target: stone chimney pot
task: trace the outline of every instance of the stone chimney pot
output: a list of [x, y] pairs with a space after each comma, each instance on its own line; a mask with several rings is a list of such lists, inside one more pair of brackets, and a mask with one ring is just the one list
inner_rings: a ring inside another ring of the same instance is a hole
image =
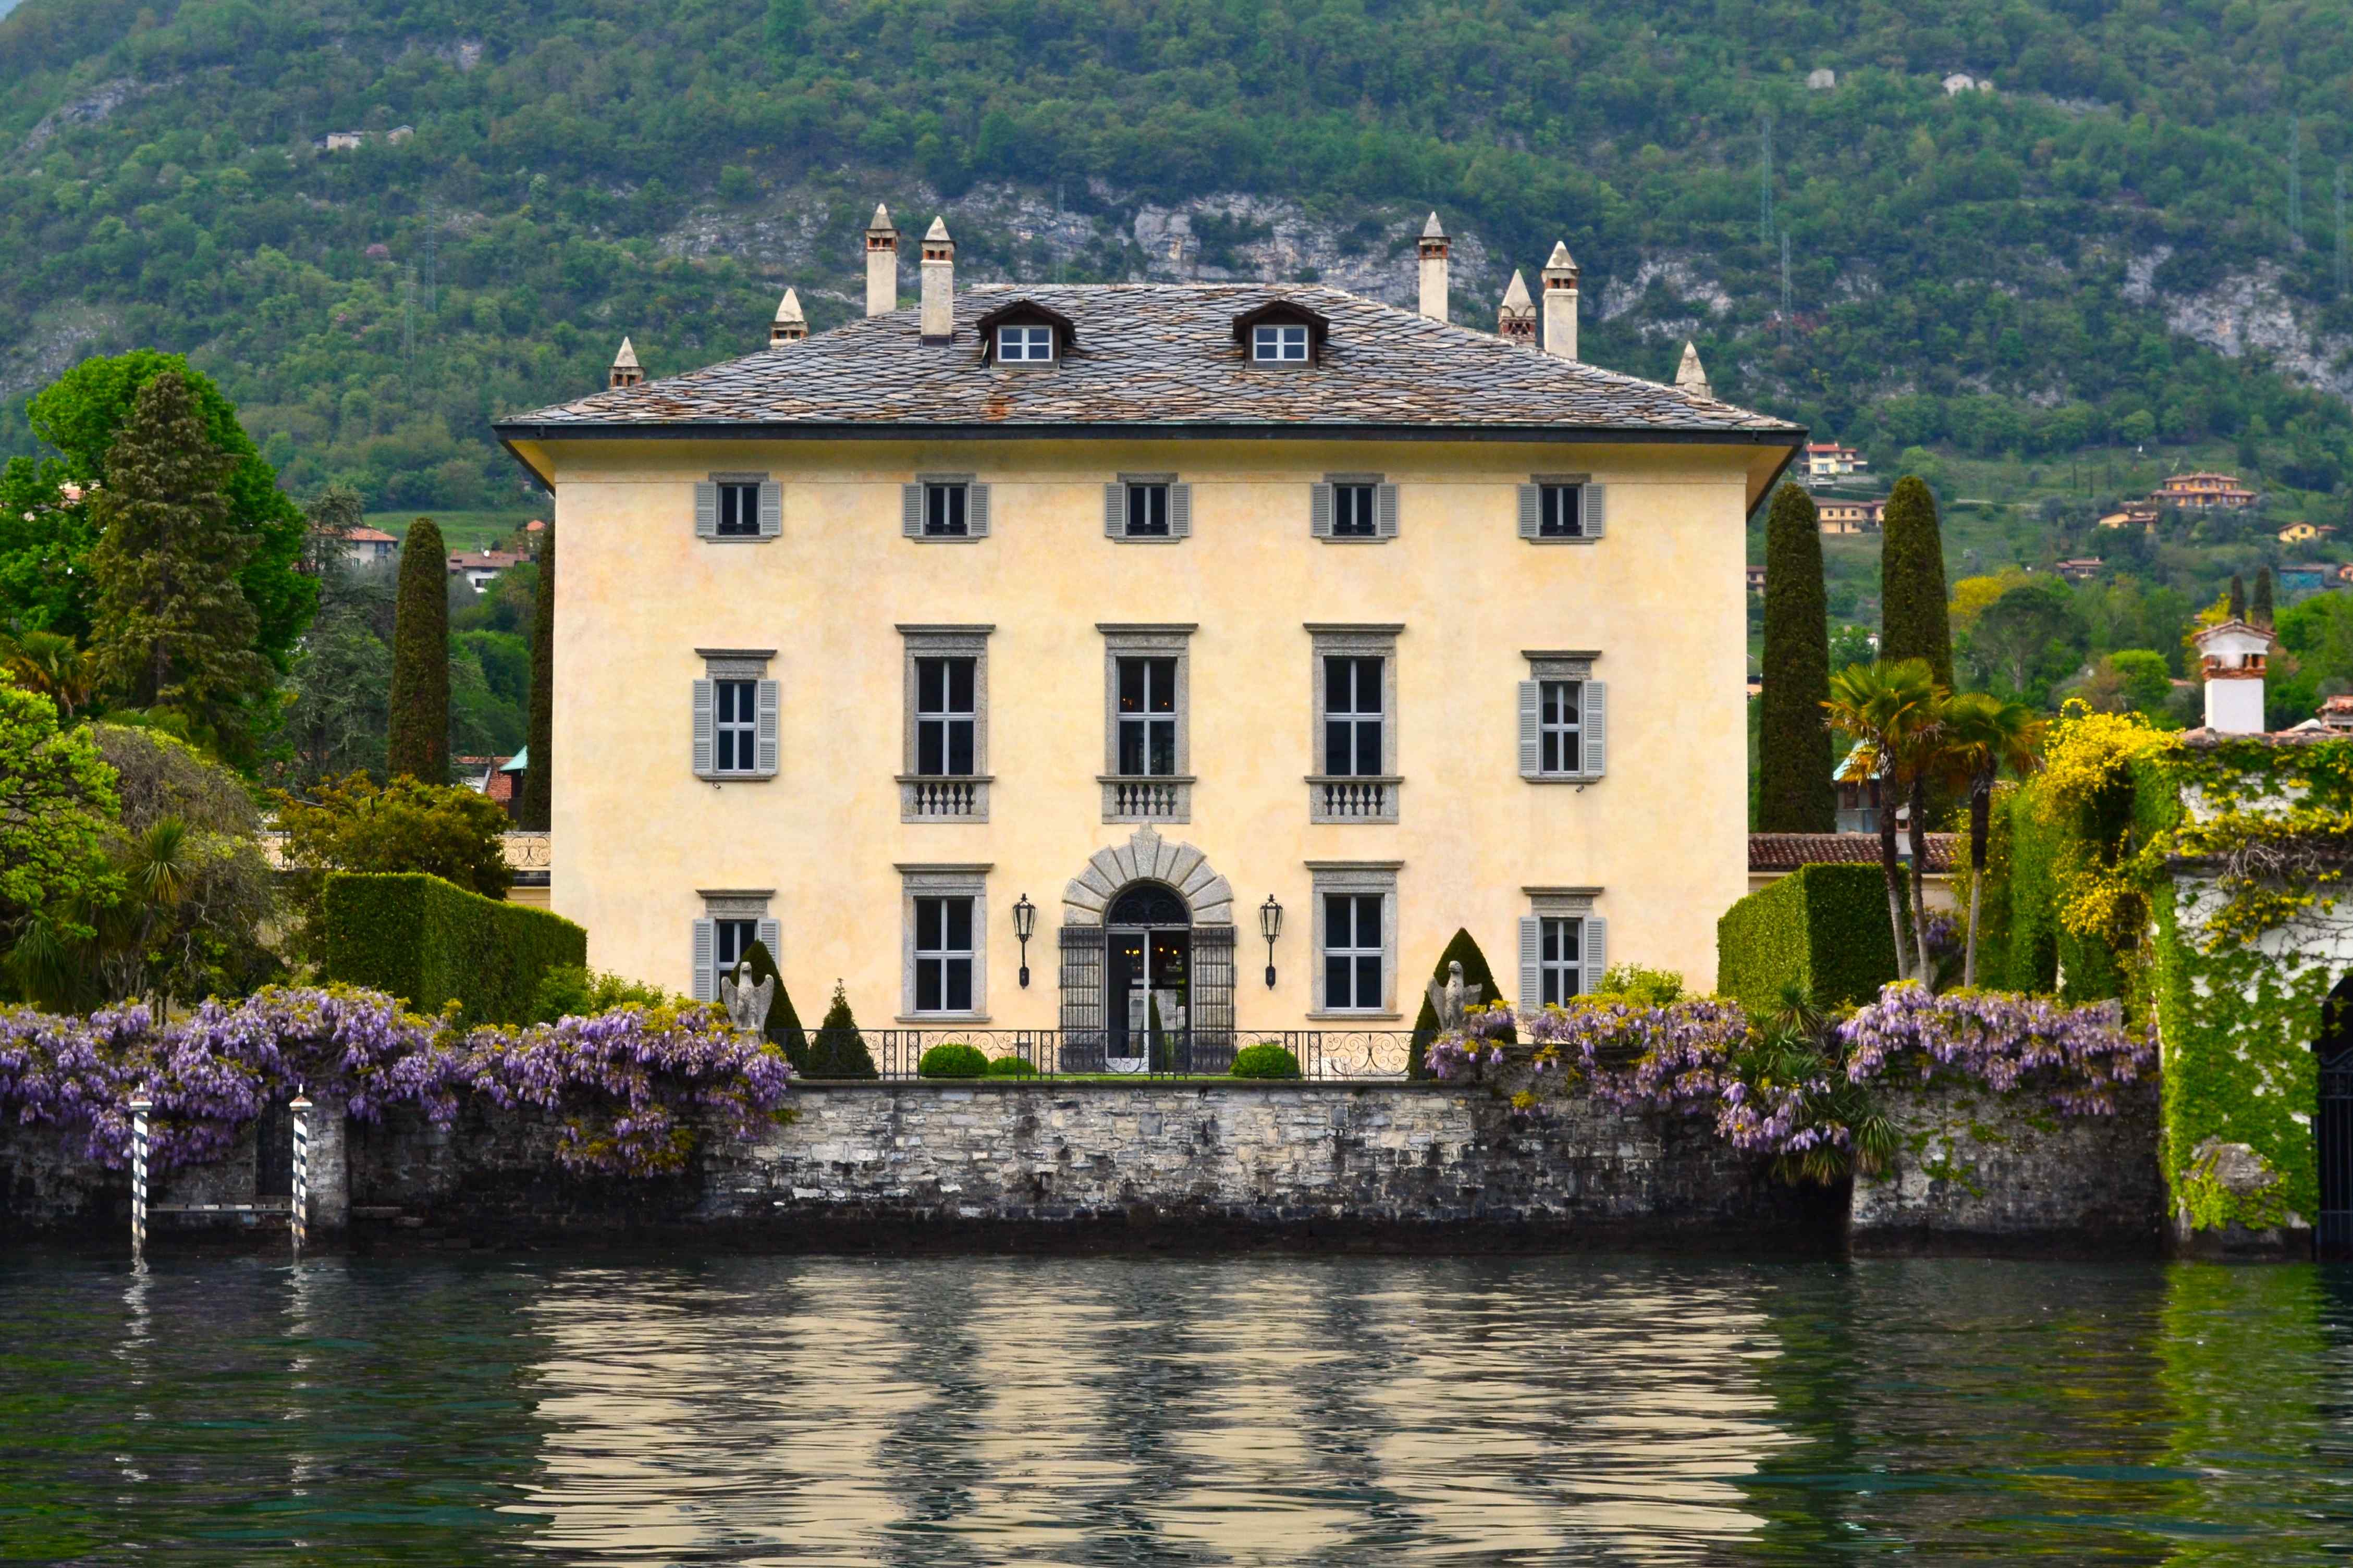
[[804, 340], [808, 336], [807, 325], [795, 289], [788, 288], [782, 298], [770, 329], [769, 342], [772, 348]]
[[608, 386], [615, 389], [635, 386], [643, 383], [644, 375], [629, 338], [625, 335], [611, 366], [608, 376]]
[[1419, 268], [1419, 313], [1423, 317], [1443, 322], [1450, 319], [1449, 239], [1434, 209], [1430, 215], [1418, 241]]
[[866, 232], [867, 296], [866, 313], [870, 316], [888, 313], [897, 309], [897, 256], [899, 234], [884, 205], [879, 202]]
[[954, 243], [941, 217], [936, 216], [922, 240], [920, 334], [924, 342], [944, 343], [952, 340], [954, 330]]
[[1580, 270], [1563, 242], [1557, 242], [1542, 271], [1544, 300], [1545, 351], [1555, 357], [1573, 361], [1577, 357], [1577, 321]]
[[1498, 311], [1498, 332], [1506, 342], [1531, 349], [1535, 348], [1536, 310], [1522, 273], [1515, 268]]
[[1687, 340], [1675, 377], [1675, 386], [1698, 397], [1713, 398], [1713, 394], [1694, 345]]
[[2204, 681], [2205, 727], [2218, 734], [2267, 734], [2264, 714], [2264, 690], [2267, 658], [2273, 640], [2270, 631], [2234, 618], [2199, 632], [2193, 639], [2200, 654]]

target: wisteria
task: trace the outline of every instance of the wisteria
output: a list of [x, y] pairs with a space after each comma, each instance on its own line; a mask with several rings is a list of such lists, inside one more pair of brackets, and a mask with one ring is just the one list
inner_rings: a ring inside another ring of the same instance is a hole
[[2126, 1030], [2119, 1003], [2107, 1001], [2070, 1007], [2042, 998], [1990, 992], [1932, 995], [1915, 984], [1905, 983], [1884, 987], [1879, 999], [1840, 1026], [1850, 1081], [1859, 1084], [1907, 1070], [1925, 1082], [1943, 1071], [1962, 1075], [1998, 1091], [2040, 1089], [2061, 1111], [2079, 1115], [2113, 1114], [2116, 1087], [2143, 1078], [2157, 1061], [2152, 1035]]
[[449, 1125], [470, 1100], [501, 1109], [530, 1105], [562, 1123], [557, 1157], [570, 1170], [639, 1175], [679, 1168], [698, 1129], [738, 1133], [784, 1102], [790, 1075], [782, 1056], [708, 1005], [635, 1007], [523, 1028], [483, 1027], [461, 1032], [451, 1018], [418, 1016], [381, 993], [342, 987], [266, 989], [239, 1003], [211, 1002], [159, 1030], [143, 1005], [106, 1010], [80, 1018], [0, 1007], [0, 1118], [81, 1132], [88, 1158], [119, 1167], [129, 1157], [129, 1101], [142, 1091], [153, 1102], [150, 1161], [160, 1170], [221, 1158], [245, 1125], [296, 1088], [343, 1101], [351, 1115], [373, 1122], [392, 1106], [416, 1106], [437, 1125]]

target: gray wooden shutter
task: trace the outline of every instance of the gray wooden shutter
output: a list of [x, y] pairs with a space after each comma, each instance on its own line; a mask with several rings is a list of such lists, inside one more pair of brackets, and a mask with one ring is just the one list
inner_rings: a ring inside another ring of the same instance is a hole
[[776, 538], [781, 534], [781, 482], [770, 480], [760, 482], [758, 495], [758, 535], [763, 538]]
[[967, 531], [970, 537], [987, 537], [989, 531], [989, 486], [975, 482], [967, 487]]
[[1605, 683], [1589, 679], [1582, 683], [1581, 742], [1583, 753], [1581, 772], [1588, 776], [1599, 778], [1606, 772], [1607, 687]]
[[1598, 539], [1604, 535], [1606, 506], [1606, 487], [1600, 484], [1588, 483], [1583, 486], [1580, 499], [1581, 531], [1584, 537]]
[[1583, 990], [1589, 994], [1600, 991], [1608, 965], [1607, 939], [1607, 923], [1604, 919], [1589, 916], [1582, 921]]
[[1168, 503], [1170, 537], [1176, 539], [1189, 538], [1191, 531], [1191, 488], [1189, 484], [1173, 483], [1168, 486]]
[[1519, 1012], [1524, 1022], [1541, 1011], [1541, 920], [1535, 916], [1519, 920]]
[[1377, 536], [1383, 539], [1392, 539], [1398, 536], [1398, 494], [1396, 485], [1384, 483], [1376, 488], [1376, 527]]
[[1540, 717], [1541, 686], [1535, 681], [1518, 682], [1518, 742], [1520, 773], [1524, 778], [1536, 778], [1541, 773]]
[[[780, 921], [773, 918], [761, 918], [757, 923], [757, 938], [767, 950], [772, 961], [781, 967]], [[782, 990], [781, 978], [778, 984]]]
[[757, 773], [765, 776], [774, 776], [778, 771], [779, 684], [773, 679], [761, 679], [756, 686], [755, 764]]
[[691, 994], [695, 1000], [708, 1002], [715, 997], [715, 923], [711, 918], [699, 918], [692, 922]]
[[705, 678], [692, 682], [692, 771], [699, 777], [710, 777], [715, 770], [714, 721], [715, 693], [713, 681]]
[[1540, 488], [1533, 483], [1518, 486], [1518, 533], [1523, 539], [1533, 540], [1539, 537], [1541, 516], [1541, 498]]
[[705, 480], [694, 483], [694, 522], [696, 537], [703, 539], [716, 539], [719, 519], [717, 482]]
[[1319, 539], [1328, 538], [1332, 535], [1335, 503], [1334, 486], [1324, 481], [1311, 485], [1311, 536]]
[[1104, 489], [1104, 530], [1107, 537], [1120, 538], [1125, 535], [1127, 486], [1121, 482], [1107, 483]]
[[924, 486], [919, 482], [902, 485], [902, 535], [909, 538], [918, 538], [923, 536], [924, 510]]

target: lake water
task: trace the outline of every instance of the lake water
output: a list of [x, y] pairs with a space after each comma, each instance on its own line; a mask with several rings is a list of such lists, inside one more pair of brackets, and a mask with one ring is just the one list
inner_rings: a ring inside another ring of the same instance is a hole
[[79, 1258], [0, 1259], [0, 1561], [91, 1563], [2342, 1563], [2353, 1538], [2353, 1272], [2300, 1268], [1648, 1259], [719, 1259], [586, 1266], [521, 1260], [278, 1262], [165, 1258], [144, 1275]]

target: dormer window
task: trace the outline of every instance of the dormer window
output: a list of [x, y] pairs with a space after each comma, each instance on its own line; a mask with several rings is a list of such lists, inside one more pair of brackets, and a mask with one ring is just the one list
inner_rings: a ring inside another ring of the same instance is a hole
[[999, 363], [1050, 363], [1054, 356], [1054, 331], [1049, 324], [1000, 326], [997, 330], [997, 358]]
[[1304, 323], [1297, 324], [1261, 324], [1253, 328], [1252, 358], [1259, 362], [1280, 363], [1305, 363], [1309, 356], [1309, 329]]

